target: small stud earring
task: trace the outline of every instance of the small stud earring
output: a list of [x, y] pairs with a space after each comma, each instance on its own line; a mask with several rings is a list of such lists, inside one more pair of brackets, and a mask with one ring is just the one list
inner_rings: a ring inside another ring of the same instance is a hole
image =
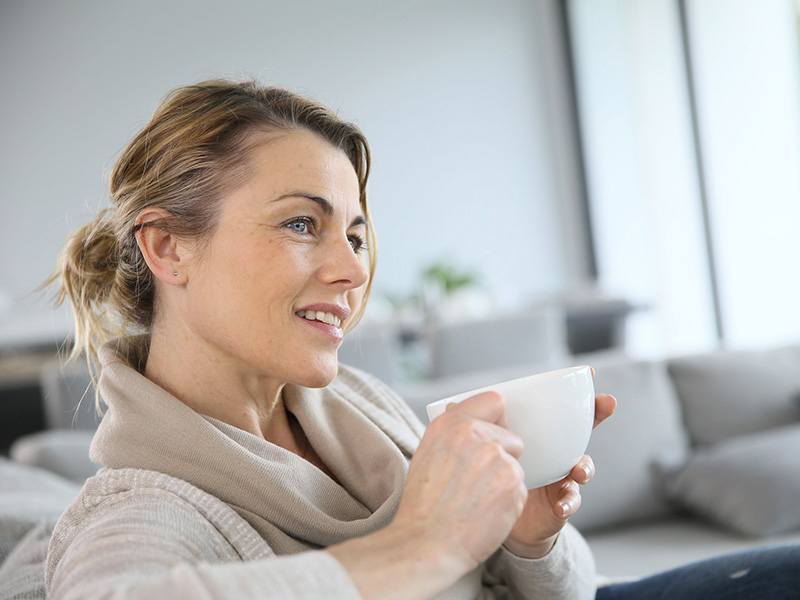
[[176, 271], [174, 271], [173, 274], [173, 276], [178, 276], [178, 272]]

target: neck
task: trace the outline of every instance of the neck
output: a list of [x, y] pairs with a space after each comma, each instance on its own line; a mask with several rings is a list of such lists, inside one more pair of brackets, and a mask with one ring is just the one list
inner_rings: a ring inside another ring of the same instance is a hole
[[190, 343], [179, 334], [174, 335], [155, 326], [151, 338], [144, 375], [198, 413], [214, 418], [299, 454], [307, 443], [300, 427], [292, 426], [283, 401], [283, 389], [285, 384], [257, 374], [237, 372], [217, 356], [210, 356], [203, 352], [202, 346]]

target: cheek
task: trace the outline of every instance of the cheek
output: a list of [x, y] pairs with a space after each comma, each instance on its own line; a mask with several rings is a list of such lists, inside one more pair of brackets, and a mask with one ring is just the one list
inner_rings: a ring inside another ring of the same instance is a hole
[[352, 290], [348, 293], [349, 297], [349, 305], [351, 310], [354, 315], [361, 309], [364, 302], [366, 291], [366, 284], [359, 288]]
[[230, 268], [239, 270], [243, 279], [250, 282], [254, 287], [265, 287], [275, 289], [286, 287], [289, 282], [296, 280], [309, 272], [313, 264], [313, 257], [310, 248], [297, 244], [287, 243], [282, 240], [270, 240], [263, 243], [246, 248], [240, 248], [237, 253], [240, 262], [231, 264]]

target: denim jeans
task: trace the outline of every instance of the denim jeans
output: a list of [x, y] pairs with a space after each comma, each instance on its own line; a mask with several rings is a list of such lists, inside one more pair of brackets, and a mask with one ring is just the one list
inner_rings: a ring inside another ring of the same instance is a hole
[[793, 544], [768, 547], [712, 558], [635, 581], [611, 585], [598, 590], [595, 600], [790, 600], [800, 600], [800, 545]]

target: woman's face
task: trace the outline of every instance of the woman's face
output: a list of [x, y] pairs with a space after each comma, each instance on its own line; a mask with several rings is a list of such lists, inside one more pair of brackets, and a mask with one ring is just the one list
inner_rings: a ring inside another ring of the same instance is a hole
[[275, 137], [253, 150], [249, 180], [224, 198], [218, 225], [208, 245], [202, 247], [188, 265], [184, 318], [194, 340], [208, 359], [229, 372], [251, 375], [312, 387], [328, 385], [338, 371], [337, 353], [347, 321], [358, 311], [368, 279], [366, 240], [367, 227], [359, 202], [359, 188], [356, 173], [346, 155], [314, 134], [303, 130]]

